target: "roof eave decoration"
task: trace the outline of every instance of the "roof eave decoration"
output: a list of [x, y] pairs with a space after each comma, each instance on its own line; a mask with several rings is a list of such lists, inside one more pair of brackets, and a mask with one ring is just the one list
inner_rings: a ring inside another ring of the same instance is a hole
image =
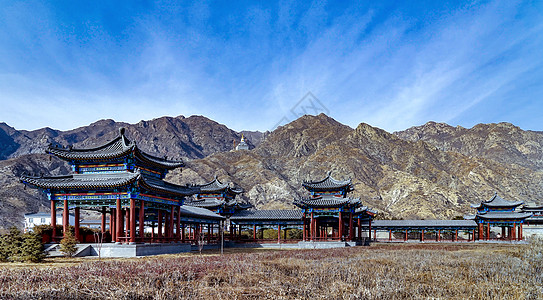
[[226, 183], [221, 183], [216, 175], [215, 178], [212, 180], [208, 182], [201, 185], [195, 185], [200, 188], [201, 192], [206, 193], [211, 193], [216, 192], [227, 191], [233, 194], [239, 194], [243, 192], [244, 190], [240, 187], [230, 187], [230, 185]]
[[119, 136], [111, 141], [103, 145], [97, 147], [84, 149], [76, 149], [71, 146], [66, 148], [50, 145], [49, 146], [46, 152], [65, 160], [107, 160], [122, 157], [128, 155], [136, 146], [124, 136], [125, 130], [124, 128], [119, 128]]
[[59, 176], [51, 176], [47, 177], [41, 176], [31, 176], [25, 175], [21, 176], [20, 181], [25, 184], [31, 185], [33, 187], [45, 189], [62, 189], [67, 190], [90, 189], [107, 189], [126, 186], [130, 185], [140, 178], [140, 173], [130, 173], [126, 172], [124, 173], [117, 173], [107, 177], [97, 180], [94, 174], [79, 174]]
[[352, 180], [350, 179], [342, 181], [334, 179], [331, 175], [331, 172], [328, 172], [326, 177], [323, 179], [319, 181], [304, 181], [302, 184], [305, 188], [310, 189], [323, 189], [321, 190], [330, 189], [337, 189], [346, 187], [350, 190], [348, 191], [353, 191], [354, 189], [352, 186]]
[[142, 151], [137, 147], [135, 147], [135, 154], [136, 158], [143, 162], [156, 167], [164, 169], [169, 169], [169, 170], [181, 167], [185, 167], [183, 161], [179, 160], [178, 161], [168, 160], [167, 157], [161, 158], [148, 154]]
[[194, 195], [194, 194], [198, 193], [198, 189], [193, 187], [187, 186], [182, 186], [167, 182], [162, 180], [158, 180], [154, 178], [148, 177], [143, 175], [139, 181], [140, 185], [149, 190], [181, 197], [185, 197]]

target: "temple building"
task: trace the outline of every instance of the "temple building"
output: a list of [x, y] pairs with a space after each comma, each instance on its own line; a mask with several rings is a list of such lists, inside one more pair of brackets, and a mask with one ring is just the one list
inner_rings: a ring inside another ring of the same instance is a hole
[[530, 213], [533, 215], [528, 218], [525, 221], [527, 225], [542, 225], [543, 223], [543, 205], [539, 205], [534, 203], [525, 203], [521, 209], [521, 211], [526, 213]]
[[249, 146], [246, 142], [243, 133], [240, 141], [240, 142], [235, 148], [235, 150], [249, 150]]
[[[225, 218], [196, 207], [182, 207], [185, 198], [200, 192], [199, 187], [177, 185], [164, 181], [165, 176], [169, 170], [182, 167], [184, 162], [152, 156], [140, 150], [137, 145], [125, 136], [125, 128], [120, 128], [118, 137], [108, 143], [95, 148], [81, 149], [57, 147], [50, 145], [47, 152], [66, 161], [71, 165], [73, 174], [69, 175], [48, 177], [22, 175], [21, 180], [24, 184], [41, 189], [47, 196], [51, 204], [51, 224], [53, 228], [53, 238], [58, 241], [61, 237], [56, 231], [56, 209], [63, 209], [63, 233], [67, 232], [68, 226], [69, 211], [73, 209], [75, 221], [75, 236], [79, 239], [80, 209], [95, 210], [101, 212], [101, 232], [106, 233], [106, 215], [109, 214], [111, 240], [119, 243], [184, 241], [185, 223], [191, 224], [202, 223], [218, 225]], [[151, 236], [145, 236], [145, 227], [152, 227]]]
[[495, 193], [493, 197], [487, 201], [483, 201], [479, 204], [472, 204], [471, 207], [477, 209], [476, 215], [470, 215], [463, 217], [468, 220], [475, 220], [478, 225], [478, 236], [479, 240], [488, 240], [492, 238], [491, 233], [491, 227], [501, 227], [501, 235], [496, 234], [495, 238], [511, 240], [523, 240], [523, 224], [525, 223], [526, 219], [532, 216], [532, 212], [525, 212], [517, 211], [517, 208], [523, 204], [523, 201], [519, 201], [515, 202], [507, 201], [500, 197]]
[[303, 241], [326, 241], [330, 240], [349, 241], [353, 241], [356, 239], [362, 239], [362, 223], [369, 222], [369, 230], [366, 237], [371, 239], [371, 220], [375, 216], [376, 212], [363, 205], [360, 200], [348, 197], [348, 193], [354, 190], [351, 179], [342, 181], [334, 179], [329, 171], [327, 176], [323, 179], [318, 181], [305, 181], [302, 185], [312, 195], [308, 198], [296, 199], [293, 204], [302, 209]]
[[205, 208], [221, 215], [229, 217], [238, 211], [244, 210], [250, 208], [250, 204], [235, 198], [244, 191], [239, 187], [232, 187], [227, 183], [221, 183], [216, 176], [212, 181], [199, 185], [192, 186], [198, 189], [198, 193], [194, 194], [194, 198], [189, 198], [185, 203], [186, 205], [191, 206]]

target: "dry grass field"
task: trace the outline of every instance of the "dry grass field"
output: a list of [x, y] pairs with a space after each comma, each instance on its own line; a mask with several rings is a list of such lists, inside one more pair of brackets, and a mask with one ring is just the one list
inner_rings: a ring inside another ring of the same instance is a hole
[[103, 298], [120, 299], [163, 299], [180, 298], [203, 299], [460, 299], [543, 299], [543, 272], [542, 241], [531, 245], [461, 244], [375, 244], [369, 247], [363, 247], [323, 250], [292, 250], [276, 251], [234, 250], [221, 256], [214, 253], [200, 254], [169, 255], [149, 258], [100, 260], [94, 259], [49, 259], [45, 263], [20, 265], [8, 264], [0, 265], [0, 299], [46, 299], [50, 298], [71, 299]]

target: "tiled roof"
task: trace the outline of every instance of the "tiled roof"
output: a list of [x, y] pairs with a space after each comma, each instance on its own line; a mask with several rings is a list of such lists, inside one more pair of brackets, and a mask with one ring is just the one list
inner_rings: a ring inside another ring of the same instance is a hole
[[185, 166], [184, 165], [183, 161], [178, 161], [168, 160], [164, 158], [160, 158], [146, 153], [141, 151], [140, 149], [136, 147], [135, 150], [135, 156], [138, 160], [148, 164], [153, 165], [160, 168], [168, 169], [172, 169]]
[[352, 183], [351, 179], [343, 181], [337, 180], [331, 177], [331, 172], [329, 172], [325, 178], [319, 181], [304, 181], [302, 184], [305, 188], [310, 189], [326, 190], [331, 189], [337, 189], [345, 187], [347, 187], [351, 190], [353, 189], [352, 187]]
[[76, 160], [84, 160], [88, 161], [97, 160], [109, 160], [126, 156], [133, 152], [135, 153], [135, 157], [140, 161], [160, 168], [171, 169], [184, 166], [182, 161], [173, 161], [156, 157], [143, 152], [132, 142], [125, 137], [125, 128], [119, 128], [119, 136], [113, 140], [101, 146], [85, 149], [63, 148], [50, 145], [47, 152], [61, 158], [69, 161]]
[[196, 207], [210, 208], [214, 208], [219, 207], [225, 204], [225, 201], [221, 199], [215, 198], [206, 198], [199, 200], [185, 201], [185, 205]]
[[239, 188], [231, 188], [230, 189], [229, 184], [220, 182], [216, 176], [212, 181], [205, 183], [201, 185], [195, 185], [200, 188], [201, 193], [210, 193], [219, 192], [223, 191], [227, 189], [233, 193], [238, 194], [243, 192], [243, 189]]
[[182, 216], [197, 217], [198, 217], [217, 220], [223, 220], [226, 218], [225, 217], [218, 215], [207, 209], [198, 207], [194, 207], [184, 205], [180, 207], [180, 212]]
[[122, 172], [117, 172], [115, 173], [89, 174], [77, 174], [62, 176], [40, 177], [35, 177], [24, 175], [20, 177], [21, 182], [45, 189], [89, 189], [112, 188], [126, 186], [134, 182], [140, 178], [140, 173]]
[[194, 187], [177, 185], [165, 181], [151, 176], [142, 175], [141, 183], [148, 188], [159, 192], [163, 192], [171, 194], [178, 196], [189, 196], [194, 194], [198, 192], [198, 189]]
[[319, 196], [321, 197], [312, 198], [296, 199], [293, 204], [301, 208], [306, 207], [341, 207], [346, 206], [357, 207], [361, 205], [360, 199], [347, 198], [330, 196]]
[[519, 206], [523, 204], [525, 202], [521, 201], [513, 202], [505, 200], [497, 195], [497, 193], [495, 193], [493, 197], [487, 201], [483, 201], [479, 204], [472, 204], [471, 207], [474, 208], [480, 208], [484, 206], [489, 207], [511, 207], [511, 208]]
[[543, 208], [543, 204], [529, 203], [525, 203], [522, 208], [523, 211], [540, 210], [542, 210]]
[[510, 212], [491, 212], [493, 211], [489, 212], [477, 214], [477, 218], [486, 219], [511, 220], [521, 220], [529, 217], [532, 216], [532, 213]]
[[391, 228], [429, 228], [433, 227], [438, 228], [450, 228], [469, 227], [476, 228], [477, 226], [476, 222], [471, 220], [373, 220], [372, 223], [372, 227]]
[[90, 173], [68, 175], [64, 176], [40, 177], [34, 177], [23, 175], [20, 179], [21, 182], [44, 189], [87, 189], [91, 190], [96, 189], [108, 189], [126, 186], [138, 181], [140, 184], [148, 189], [164, 193], [172, 194], [178, 196], [188, 196], [197, 192], [197, 188], [185, 186], [181, 186], [166, 182], [160, 179], [144, 175], [137, 172], [133, 173], [124, 171], [124, 172]]
[[247, 210], [241, 211], [233, 215], [230, 219], [235, 221], [236, 220], [297, 220], [301, 220], [303, 215], [302, 210]]

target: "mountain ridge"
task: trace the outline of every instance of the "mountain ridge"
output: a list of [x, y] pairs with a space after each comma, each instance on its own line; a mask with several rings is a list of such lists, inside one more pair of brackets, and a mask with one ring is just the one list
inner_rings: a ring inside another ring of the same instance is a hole
[[[514, 126], [485, 124], [468, 129], [432, 122], [400, 132], [391, 133], [362, 122], [354, 129], [323, 114], [315, 116], [306, 115], [271, 132], [255, 134], [257, 141], [251, 150], [232, 151], [232, 142], [242, 134], [232, 131], [225, 126], [202, 116], [182, 117], [166, 117], [130, 124], [108, 120], [101, 120], [73, 131], [65, 132], [43, 129], [37, 134], [48, 133], [52, 141], [72, 142], [80, 148], [95, 146], [114, 138], [119, 126], [127, 127], [127, 133], [145, 152], [170, 158], [183, 157], [187, 167], [169, 173], [166, 179], [174, 183], [203, 183], [217, 176], [224, 182], [234, 182], [244, 188], [245, 192], [242, 196], [259, 209], [282, 209], [293, 208], [293, 198], [308, 196], [301, 185], [301, 181], [322, 179], [330, 170], [337, 179], [352, 178], [355, 189], [351, 196], [361, 199], [363, 203], [378, 210], [380, 218], [407, 218], [422, 219], [451, 218], [471, 212], [470, 203], [488, 199], [497, 191], [506, 199], [538, 202], [543, 196], [542, 185], [543, 173], [537, 159], [542, 133], [526, 131]], [[31, 153], [0, 161], [0, 183], [4, 188], [0, 190], [0, 228], [19, 223], [22, 213], [48, 209], [47, 201], [38, 191], [24, 188], [18, 181], [21, 172], [64, 174], [69, 173], [66, 163], [47, 155]], [[0, 130], [13, 139], [16, 131]], [[22, 132], [27, 139], [38, 136]], [[39, 138], [33, 145], [46, 145]], [[250, 134], [242, 133], [250, 140]]]

